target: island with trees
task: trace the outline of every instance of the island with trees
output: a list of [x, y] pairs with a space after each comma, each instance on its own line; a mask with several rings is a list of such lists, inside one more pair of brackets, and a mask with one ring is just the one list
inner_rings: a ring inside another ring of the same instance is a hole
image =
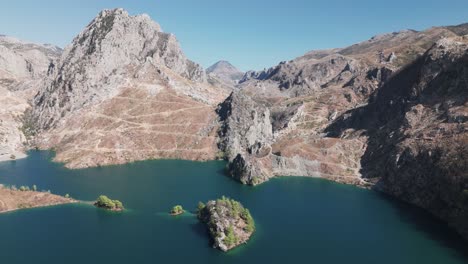
[[99, 196], [94, 204], [96, 207], [101, 208], [112, 211], [123, 211], [124, 209], [123, 203], [118, 200], [113, 200], [104, 195], [100, 195], [102, 196]]
[[201, 202], [198, 205], [197, 212], [197, 216], [200, 221], [207, 225], [210, 235], [214, 242], [213, 247], [217, 248], [223, 251], [227, 251], [247, 242], [255, 230], [255, 223], [248, 209], [244, 208], [241, 203], [232, 199], [223, 196], [222, 198], [209, 201], [205, 204]]
[[170, 212], [171, 215], [174, 216], [180, 215], [184, 213], [185, 212], [182, 206], [181, 205], [177, 205], [173, 207]]

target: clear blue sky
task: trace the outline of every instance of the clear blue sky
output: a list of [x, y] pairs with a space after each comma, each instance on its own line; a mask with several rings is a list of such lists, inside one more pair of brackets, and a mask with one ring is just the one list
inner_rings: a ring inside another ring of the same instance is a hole
[[424, 0], [393, 0], [389, 1], [363, 0], [330, 0], [324, 1], [302, 0], [141, 0], [49, 0], [45, 1], [31, 0], [1, 0], [0, 11], [0, 34], [10, 35], [36, 42], [55, 44], [64, 47], [92, 20], [101, 9], [123, 7], [132, 14], [147, 13], [162, 26], [164, 31], [174, 33], [181, 43], [183, 49], [189, 58], [207, 67], [221, 59], [227, 60], [243, 70], [254, 69], [261, 69], [272, 66], [283, 60], [288, 60], [301, 55], [310, 50], [345, 46], [365, 40], [374, 35], [409, 28], [419, 30], [436, 25], [448, 25], [468, 22], [468, 0], [446, 0], [442, 1]]

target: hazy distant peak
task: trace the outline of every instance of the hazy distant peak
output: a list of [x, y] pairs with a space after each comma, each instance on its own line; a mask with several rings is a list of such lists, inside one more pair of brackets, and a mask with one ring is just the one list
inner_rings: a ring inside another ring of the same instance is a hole
[[219, 79], [224, 82], [231, 85], [236, 85], [243, 76], [244, 74], [243, 72], [239, 70], [229, 62], [224, 60], [220, 60], [208, 68], [207, 67], [206, 73], [215, 75]]

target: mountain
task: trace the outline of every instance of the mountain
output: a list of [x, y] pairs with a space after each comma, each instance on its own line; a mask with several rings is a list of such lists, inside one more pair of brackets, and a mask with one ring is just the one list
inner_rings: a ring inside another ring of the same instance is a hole
[[363, 167], [361, 172], [363, 177], [373, 182], [376, 189], [380, 190], [426, 209], [455, 227], [463, 236], [468, 237], [468, 226], [465, 222], [468, 218], [468, 137], [468, 82], [468, 36], [441, 39], [422, 56], [400, 71], [376, 92], [375, 96], [368, 105], [353, 109], [336, 120], [326, 131], [331, 135], [341, 137], [360, 137], [353, 131], [362, 131], [368, 138], [368, 144], [361, 161]]
[[160, 26], [146, 15], [131, 16], [123, 9], [103, 10], [65, 49], [58, 63], [35, 97], [32, 115], [37, 130], [40, 134], [35, 143], [40, 148], [53, 148], [57, 150], [56, 160], [66, 163], [67, 167], [76, 168], [123, 163], [130, 161], [157, 158], [176, 158], [198, 160], [214, 159], [217, 153], [216, 140], [216, 115], [213, 108], [228, 95], [228, 91], [210, 84], [203, 68], [185, 57], [174, 35], [162, 31]]
[[[205, 160], [224, 158], [228, 161], [227, 174], [245, 184], [256, 185], [276, 176], [301, 176], [318, 177], [378, 190], [426, 209], [452, 226], [468, 239], [468, 177], [467, 173], [468, 69], [468, 24], [444, 27], [434, 27], [423, 31], [407, 30], [380, 35], [348, 47], [310, 52], [262, 71], [242, 73], [229, 63], [221, 61], [206, 70], [185, 56], [173, 34], [163, 32], [160, 26], [146, 15], [130, 16], [124, 9], [103, 10], [63, 51], [52, 46], [30, 44], [4, 36], [0, 37], [0, 82], [2, 110], [0, 132], [3, 157], [22, 149], [27, 140], [31, 147], [56, 150], [56, 161], [63, 162], [67, 168], [84, 168], [149, 159], [166, 158]], [[28, 101], [36, 91], [30, 111]]]
[[409, 30], [381, 35], [346, 48], [312, 52], [264, 71], [247, 73], [241, 81], [240, 90], [232, 93], [217, 109], [222, 121], [219, 146], [224, 152], [229, 162], [228, 170], [231, 176], [246, 184], [259, 184], [275, 176], [285, 175], [318, 177], [377, 189], [426, 209], [447, 222], [468, 238], [466, 195], [468, 191], [467, 158], [467, 128], [468, 114], [467, 78], [467, 36], [463, 36], [468, 26], [464, 25], [450, 27], [436, 27], [420, 32]]
[[47, 73], [50, 65], [53, 65], [60, 55], [61, 49], [55, 46], [36, 44], [19, 40], [10, 36], [1, 35], [0, 38], [0, 140], [0, 160], [8, 160], [12, 158], [19, 158], [24, 156], [25, 146], [28, 137], [21, 128], [23, 112], [30, 107], [29, 102], [37, 91], [37, 88], [41, 80]]
[[208, 68], [206, 70], [207, 74], [212, 74], [218, 78], [218, 79], [227, 84], [233, 86], [237, 85], [244, 75], [244, 73], [239, 70], [227, 61], [219, 61]]

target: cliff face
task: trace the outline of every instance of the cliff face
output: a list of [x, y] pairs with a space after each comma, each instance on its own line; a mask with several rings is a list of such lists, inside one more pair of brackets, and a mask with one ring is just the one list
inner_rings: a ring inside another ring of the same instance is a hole
[[73, 41], [65, 50], [58, 64], [35, 98], [33, 115], [41, 135], [35, 141], [40, 148], [57, 148], [56, 160], [65, 162], [68, 167], [74, 168], [123, 163], [131, 161], [153, 158], [178, 158], [199, 160], [214, 159], [217, 152], [215, 135], [216, 117], [214, 107], [229, 94], [227, 90], [209, 84], [204, 70], [184, 56], [174, 35], [162, 32], [161, 28], [146, 15], [130, 16], [122, 9], [102, 11]]
[[[203, 82], [206, 77], [201, 67], [185, 58], [174, 35], [162, 32], [160, 26], [145, 15], [132, 17], [125, 11], [120, 9], [102, 11], [73, 41], [64, 51], [59, 63], [54, 69], [49, 82], [44, 85], [35, 99], [35, 107], [34, 112], [38, 119], [38, 123], [41, 129], [48, 129], [54, 127], [61, 118], [84, 107], [96, 104], [117, 95], [125, 84], [132, 82], [132, 79], [144, 78], [144, 68], [152, 65], [160, 71], [167, 71], [191, 81], [198, 82]], [[161, 73], [162, 77], [170, 78]]]
[[43, 45], [30, 43], [6, 36], [0, 36], [0, 160], [6, 160], [24, 157], [25, 145], [27, 143], [29, 135], [27, 129], [22, 123], [24, 113], [30, 106], [30, 101], [36, 92], [40, 83], [42, 78], [47, 75], [49, 67], [55, 63], [61, 52], [60, 48], [49, 45]]
[[369, 136], [367, 149], [362, 159], [362, 176], [374, 182], [376, 188], [404, 200], [424, 208], [446, 221], [468, 238], [468, 194], [468, 136], [467, 132], [468, 108], [468, 37], [456, 37], [439, 41], [420, 58], [396, 74], [387, 84], [380, 88], [371, 102], [367, 106], [353, 110], [339, 118], [328, 130], [330, 134], [342, 136], [349, 135], [349, 131], [361, 131]]
[[[354, 136], [355, 131], [338, 138], [327, 135], [327, 128], [339, 117], [346, 114], [350, 109], [358, 109], [369, 102], [373, 94], [393, 78], [394, 74], [409, 63], [420, 57], [439, 39], [445, 37], [456, 38], [462, 30], [463, 25], [454, 28], [433, 28], [420, 32], [409, 30], [376, 36], [369, 40], [345, 48], [310, 52], [296, 59], [282, 63], [263, 72], [247, 72], [239, 84], [244, 97], [249, 97], [254, 109], [261, 107], [270, 120], [272, 126], [256, 125], [261, 131], [255, 141], [262, 142], [260, 154], [246, 151], [250, 144], [244, 144], [243, 151], [238, 151], [239, 147], [232, 144], [222, 144], [229, 158], [231, 175], [239, 179], [251, 179], [240, 181], [255, 185], [277, 175], [289, 175], [322, 177], [342, 182], [367, 185], [373, 183], [361, 175], [361, 159], [365, 153], [367, 142], [367, 136]], [[257, 121], [246, 111], [238, 112], [232, 111], [233, 118], [223, 118], [225, 132], [220, 133], [223, 142], [234, 142], [236, 137], [243, 138], [246, 130], [234, 125], [239, 120], [249, 120], [251, 125]], [[242, 102], [228, 99], [224, 104], [230, 104], [232, 109], [245, 107]], [[232, 152], [240, 154], [233, 156]]]
[[[454, 27], [434, 28], [422, 32], [406, 31], [377, 36], [367, 41], [342, 49], [313, 52], [265, 71], [247, 73], [241, 82], [240, 100], [233, 100], [234, 93], [221, 106], [227, 109], [253, 109], [252, 114], [248, 111], [225, 111], [228, 117], [222, 117], [223, 124], [220, 136], [226, 144], [220, 144], [228, 155], [230, 175], [244, 183], [256, 185], [276, 175], [285, 176], [290, 175], [320, 177], [342, 182], [372, 187], [424, 208], [446, 221], [467, 238], [467, 142], [467, 53], [467, 36], [458, 36], [464, 32], [466, 24]], [[245, 141], [247, 132], [256, 129], [261, 129], [253, 140]], [[272, 127], [258, 122], [269, 118]], [[262, 119], [255, 118], [257, 112], [270, 117]], [[246, 129], [239, 126], [238, 122], [249, 124]], [[254, 146], [261, 151], [249, 151]]]

